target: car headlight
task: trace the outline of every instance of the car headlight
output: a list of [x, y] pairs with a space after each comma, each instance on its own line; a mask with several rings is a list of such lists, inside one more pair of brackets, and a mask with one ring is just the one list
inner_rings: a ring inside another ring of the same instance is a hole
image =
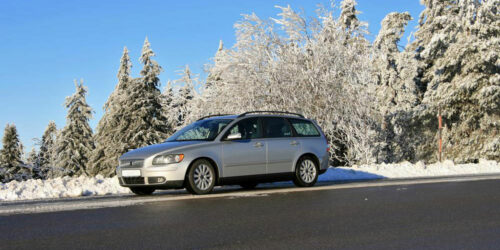
[[162, 165], [167, 164], [178, 163], [182, 161], [184, 157], [184, 155], [182, 154], [167, 154], [163, 155], [159, 155], [157, 156], [153, 159], [153, 165]]

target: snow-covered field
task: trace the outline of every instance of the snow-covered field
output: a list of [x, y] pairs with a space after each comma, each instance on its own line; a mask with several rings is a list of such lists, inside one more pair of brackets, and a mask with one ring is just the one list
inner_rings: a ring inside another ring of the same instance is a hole
[[[446, 176], [476, 174], [489, 174], [496, 173], [500, 174], [500, 164], [495, 161], [480, 160], [478, 164], [455, 164], [451, 161], [444, 161], [443, 163], [429, 164], [420, 163], [413, 164], [406, 162], [394, 164], [382, 164], [364, 165], [349, 167], [330, 168], [327, 172], [319, 177], [320, 182], [351, 180], [361, 180], [391, 178], [406, 178]], [[117, 178], [104, 178], [101, 176], [91, 178], [87, 177], [69, 178], [71, 177], [58, 178], [47, 180], [31, 180], [20, 182], [15, 181], [4, 184], [0, 184], [0, 201], [26, 200], [69, 197], [90, 196], [120, 194], [126, 194], [130, 193], [129, 189], [119, 186]]]

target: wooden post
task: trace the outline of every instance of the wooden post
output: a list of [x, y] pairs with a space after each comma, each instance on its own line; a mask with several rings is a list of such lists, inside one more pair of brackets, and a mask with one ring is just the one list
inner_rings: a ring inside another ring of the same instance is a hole
[[439, 148], [438, 150], [439, 154], [439, 162], [442, 162], [442, 122], [441, 109], [439, 106], [438, 111], [438, 121], [439, 125], [438, 130], [439, 136], [439, 140], [438, 144]]

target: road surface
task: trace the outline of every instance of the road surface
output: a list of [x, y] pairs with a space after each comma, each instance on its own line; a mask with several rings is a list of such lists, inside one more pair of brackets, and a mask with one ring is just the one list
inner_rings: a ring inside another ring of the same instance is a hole
[[173, 200], [153, 202], [131, 206], [32, 214], [23, 214], [0, 216], [0, 249], [95, 249], [212, 248], [291, 249], [320, 248], [355, 249], [500, 249], [500, 180], [482, 180], [480, 181], [450, 182], [335, 189], [321, 189], [303, 192], [289, 192], [226, 196], [212, 198]]

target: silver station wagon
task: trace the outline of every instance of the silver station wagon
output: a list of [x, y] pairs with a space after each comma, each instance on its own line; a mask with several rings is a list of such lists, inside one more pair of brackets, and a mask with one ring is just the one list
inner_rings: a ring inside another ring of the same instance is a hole
[[327, 140], [319, 126], [312, 120], [306, 119], [300, 114], [276, 111], [253, 111], [237, 115], [220, 115], [204, 117], [176, 132], [164, 142], [130, 151], [121, 156], [116, 172], [121, 186], [129, 187], [133, 193], [141, 195], [151, 194], [157, 189], [168, 189], [185, 188], [193, 194], [205, 194], [211, 192], [215, 185], [239, 185], [250, 190], [260, 183], [292, 180], [297, 186], [304, 187], [312, 186], [316, 183], [318, 176], [327, 170], [329, 158]]

